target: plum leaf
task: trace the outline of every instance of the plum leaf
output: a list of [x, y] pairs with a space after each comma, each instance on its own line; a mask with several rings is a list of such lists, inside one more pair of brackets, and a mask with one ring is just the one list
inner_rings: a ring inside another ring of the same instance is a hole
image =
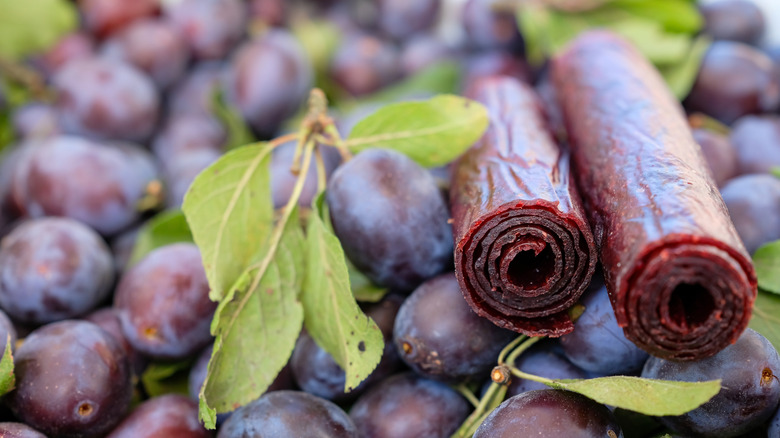
[[321, 193], [315, 200], [315, 210], [308, 219], [307, 230], [307, 258], [304, 285], [301, 297], [305, 315], [305, 324], [308, 332], [319, 346], [329, 353], [346, 373], [345, 392], [355, 388], [373, 371], [380, 361], [384, 348], [383, 336], [375, 322], [364, 314], [357, 304], [350, 288], [350, 279], [343, 250], [338, 239], [326, 225], [323, 218], [329, 216]]
[[12, 60], [20, 60], [27, 56], [46, 49], [59, 40], [62, 36], [78, 27], [78, 14], [74, 3], [66, 0], [27, 0], [23, 1], [5, 0], [0, 0], [0, 56]]
[[600, 403], [654, 416], [681, 415], [695, 409], [708, 401], [721, 390], [720, 380], [696, 382], [672, 381], [642, 378], [630, 376], [612, 376], [581, 380], [565, 380], [553, 381], [545, 384], [556, 389], [563, 389], [579, 393]]
[[388, 148], [403, 153], [424, 167], [435, 167], [449, 163], [460, 155], [482, 136], [487, 128], [489, 121], [487, 110], [479, 103], [455, 95], [440, 95], [428, 100], [404, 102], [387, 105], [357, 123], [344, 144], [355, 153], [370, 147]]
[[147, 254], [155, 249], [169, 244], [181, 242], [193, 242], [192, 234], [187, 224], [186, 219], [182, 211], [177, 209], [171, 209], [159, 213], [145, 223], [139, 231], [129, 262], [130, 265], [135, 264]]

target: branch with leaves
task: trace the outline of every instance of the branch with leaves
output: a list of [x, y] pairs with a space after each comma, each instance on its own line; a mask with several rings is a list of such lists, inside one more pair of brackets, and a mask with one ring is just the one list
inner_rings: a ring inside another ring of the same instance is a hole
[[[330, 227], [329, 214], [322, 195], [325, 184], [320, 144], [338, 147], [344, 161], [367, 147], [393, 148], [408, 155], [424, 166], [438, 166], [452, 161], [479, 138], [487, 127], [488, 114], [481, 105], [457, 96], [443, 95], [424, 101], [398, 103], [386, 106], [357, 124], [348, 139], [342, 139], [328, 113], [324, 93], [316, 89], [311, 94], [308, 111], [297, 132], [274, 140], [233, 149], [202, 172], [194, 181], [184, 199], [183, 212], [195, 243], [199, 246], [211, 289], [210, 298], [219, 302], [211, 328], [215, 341], [206, 379], [200, 394], [200, 415], [207, 427], [215, 427], [217, 413], [228, 412], [261, 396], [288, 360], [303, 326], [346, 372], [345, 392], [354, 388], [370, 374], [380, 361], [384, 346], [382, 334], [374, 322], [364, 314], [357, 304], [353, 290], [355, 283], [364, 291], [371, 288], [355, 269], [350, 269], [340, 243]], [[291, 170], [297, 177], [293, 191], [286, 205], [275, 215], [272, 207], [269, 164], [274, 148], [291, 141], [298, 142]], [[320, 192], [308, 216], [304, 235], [298, 204], [309, 165], [316, 162]], [[153, 234], [178, 220], [175, 212], [165, 217], [142, 233], [139, 239], [147, 250], [152, 248]], [[143, 248], [133, 258], [142, 256]]]
[[472, 437], [477, 429], [493, 410], [503, 402], [512, 378], [520, 378], [542, 383], [552, 388], [576, 392], [600, 403], [652, 416], [681, 415], [699, 407], [717, 394], [721, 390], [720, 380], [697, 382], [670, 381], [627, 376], [615, 376], [586, 379], [555, 380], [524, 372], [515, 366], [516, 360], [534, 344], [544, 338], [520, 336], [505, 347], [498, 357], [498, 364], [491, 373], [492, 382], [472, 413], [451, 438], [463, 438]]

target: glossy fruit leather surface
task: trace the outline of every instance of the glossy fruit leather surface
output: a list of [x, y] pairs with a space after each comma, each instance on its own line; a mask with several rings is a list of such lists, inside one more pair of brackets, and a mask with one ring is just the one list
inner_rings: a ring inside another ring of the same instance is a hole
[[607, 285], [618, 322], [629, 339], [653, 355], [667, 359], [690, 360], [711, 356], [733, 342], [747, 326], [756, 294], [756, 277], [750, 258], [740, 240], [717, 188], [709, 173], [700, 149], [693, 139], [681, 108], [657, 72], [629, 43], [610, 33], [597, 31], [583, 34], [552, 62], [552, 74], [571, 144], [573, 166], [599, 249]]
[[573, 326], [567, 311], [583, 293], [595, 269], [597, 257], [593, 238], [571, 176], [568, 158], [554, 142], [544, 120], [538, 98], [531, 88], [518, 80], [507, 77], [490, 77], [473, 83], [466, 94], [487, 107], [490, 114], [490, 125], [486, 133], [457, 163], [454, 169], [450, 194], [456, 245], [455, 256], [456, 273], [465, 297], [475, 312], [502, 327], [530, 335], [560, 336], [571, 331]]

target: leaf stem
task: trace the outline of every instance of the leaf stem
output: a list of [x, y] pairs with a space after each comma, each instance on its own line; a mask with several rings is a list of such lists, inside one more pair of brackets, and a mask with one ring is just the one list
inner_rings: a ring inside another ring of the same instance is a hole
[[[283, 208], [283, 213], [275, 225], [269, 240], [269, 247], [264, 258], [258, 263], [248, 266], [246, 271], [257, 269], [251, 284], [247, 291], [241, 299], [236, 308], [236, 313], [240, 313], [245, 306], [252, 295], [252, 291], [257, 288], [275, 255], [281, 240], [284, 230], [289, 219], [298, 203], [306, 178], [306, 174], [302, 173], [298, 177], [287, 204]], [[215, 341], [214, 352], [208, 366], [208, 371], [211, 370], [211, 364], [215, 354], [219, 352], [221, 348], [221, 340], [231, 332], [236, 320], [230, 320], [228, 324]], [[307, 169], [310, 164], [315, 144], [313, 141], [309, 140], [304, 147], [303, 160], [303, 164]], [[210, 378], [210, 372], [207, 372], [207, 375], [202, 386], [200, 395], [203, 400], [207, 400], [206, 392]], [[262, 394], [257, 394], [258, 397]]]
[[[301, 164], [301, 159], [305, 145], [310, 141], [310, 132], [306, 132], [299, 137], [293, 157], [292, 162], [290, 169], [290, 172], [294, 174], [299, 176], [301, 171], [304, 167]], [[308, 169], [308, 164], [305, 168]]]
[[337, 148], [341, 156], [343, 164], [344, 163], [348, 162], [353, 156], [351, 152], [342, 138], [340, 134], [336, 128], [334, 124], [330, 124], [325, 127], [324, 133], [328, 135], [332, 139], [331, 144]]
[[496, 397], [496, 393], [501, 386], [495, 383], [491, 383], [488, 389], [482, 397], [474, 410], [464, 422], [460, 428], [456, 432], [453, 436], [458, 438], [471, 437], [475, 433], [471, 430], [476, 430], [476, 429], [480, 423], [479, 421], [486, 412], [486, 409], [492, 398]]
[[467, 399], [475, 408], [479, 406], [480, 400], [475, 397], [474, 393], [464, 384], [462, 383], [452, 387]]
[[317, 193], [323, 192], [326, 188], [327, 180], [326, 170], [324, 160], [321, 149], [321, 146], [317, 146], [314, 151], [315, 155], [316, 170], [317, 176]]
[[555, 382], [551, 379], [546, 378], [527, 373], [524, 372], [512, 366], [508, 366], [509, 370], [515, 376], [524, 379], [546, 384]]
[[504, 347], [500, 353], [497, 361], [499, 365], [504, 364], [506, 359], [507, 355], [523, 341], [529, 337], [525, 335], [521, 335], [516, 338]]
[[[503, 383], [492, 382], [483, 396], [475, 406], [475, 409], [452, 436], [454, 438], [471, 438], [478, 427], [484, 420], [504, 399], [508, 385], [508, 381]], [[524, 378], [545, 383], [552, 380], [525, 373], [514, 368], [514, 362], [521, 354], [543, 337], [529, 337], [522, 334], [506, 345], [500, 353], [497, 361], [499, 367], [509, 370], [511, 374]], [[455, 388], [463, 395], [462, 384]], [[464, 394], [469, 401], [474, 404], [472, 400]]]
[[[259, 269], [259, 276], [255, 277], [249, 290], [255, 289], [276, 251], [286, 224], [292, 212], [297, 205], [307, 176], [305, 173], [299, 174], [292, 192], [287, 203], [283, 208], [283, 213], [273, 230], [270, 240], [270, 246], [265, 258], [258, 264], [251, 265], [248, 269], [252, 269], [256, 267]], [[304, 146], [303, 158], [302, 161], [305, 168], [310, 166], [315, 144], [311, 139]]]
[[0, 76], [4, 76], [11, 80], [20, 84], [30, 91], [32, 95], [36, 100], [45, 101], [50, 101], [53, 97], [52, 93], [47, 88], [45, 82], [39, 73], [21, 64], [12, 61], [0, 55]]
[[275, 148], [281, 145], [298, 139], [300, 135], [297, 131], [293, 133], [287, 134], [276, 138], [267, 142], [267, 143], [271, 148]]
[[510, 368], [514, 366], [515, 360], [524, 352], [534, 344], [544, 337], [531, 337], [526, 340], [513, 351], [509, 355], [506, 359], [506, 362], [502, 364], [510, 367]]

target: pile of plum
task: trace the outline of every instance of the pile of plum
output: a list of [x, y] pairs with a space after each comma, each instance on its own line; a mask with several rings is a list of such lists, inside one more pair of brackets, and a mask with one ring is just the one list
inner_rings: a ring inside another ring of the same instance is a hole
[[[524, 59], [524, 43], [513, 14], [490, 0], [307, 0], [76, 0], [81, 28], [25, 63], [49, 86], [51, 98], [16, 107], [12, 115], [14, 144], [5, 151], [0, 168], [0, 340], [11, 339], [17, 384], [0, 409], [0, 437], [346, 437], [431, 438], [452, 436], [476, 406], [458, 388], [486, 388], [500, 351], [518, 335], [477, 316], [466, 303], [453, 271], [453, 235], [446, 192], [450, 178], [446, 168], [425, 169], [398, 152], [369, 148], [344, 164], [336, 150], [323, 149], [328, 182], [327, 198], [335, 230], [349, 259], [376, 284], [392, 291], [379, 302], [360, 304], [381, 330], [387, 343], [379, 366], [359, 387], [344, 393], [345, 372], [304, 330], [289, 362], [263, 397], [220, 417], [217, 431], [206, 430], [198, 421], [198, 395], [214, 340], [208, 330], [215, 310], [198, 247], [186, 242], [159, 247], [134, 264], [128, 263], [140, 226], [162, 208], [178, 208], [194, 177], [222, 155], [230, 138], [228, 128], [213, 108], [218, 97], [237, 111], [259, 140], [285, 134], [286, 122], [301, 108], [317, 76], [311, 59], [290, 29], [302, 16], [328, 20], [342, 35], [323, 73], [342, 99], [367, 97], [445, 60], [460, 65], [462, 88], [477, 78], [505, 74], [538, 86], [543, 97], [549, 84], [545, 68], [532, 68]], [[749, 328], [736, 342], [713, 357], [693, 362], [674, 362], [651, 357], [622, 336], [602, 280], [596, 277], [581, 301], [585, 309], [571, 334], [538, 342], [515, 362], [518, 369], [547, 378], [568, 379], [623, 375], [686, 381], [722, 379], [722, 391], [706, 404], [680, 417], [651, 417], [602, 405], [577, 394], [551, 389], [538, 382], [513, 378], [505, 400], [476, 431], [478, 437], [659, 437], [667, 433], [682, 437], [780, 437], [780, 356], [767, 338]], [[713, 39], [684, 107], [692, 114], [691, 125], [748, 252], [780, 238], [780, 179], [770, 173], [780, 160], [780, 47], [760, 47], [766, 19], [752, 2], [722, 0], [701, 5], [706, 31]], [[188, 393], [150, 396], [139, 382], [148, 364], [191, 360]], [[274, 150], [271, 181], [275, 208], [283, 207], [293, 189], [293, 143]], [[334, 116], [343, 135], [377, 104], [363, 104]], [[300, 204], [309, 207], [316, 190], [316, 168], [312, 165]]]

